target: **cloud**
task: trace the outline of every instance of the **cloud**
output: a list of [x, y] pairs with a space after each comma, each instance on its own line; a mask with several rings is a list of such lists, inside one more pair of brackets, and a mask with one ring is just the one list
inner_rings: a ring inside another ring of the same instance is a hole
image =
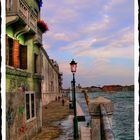
[[[68, 45], [69, 46], [62, 47], [61, 46], [60, 51], [69, 51], [78, 57], [86, 57], [99, 58], [99, 57], [111, 59], [112, 58], [124, 58], [135, 59], [133, 58], [134, 56], [133, 52], [134, 50], [134, 34], [132, 29], [130, 28], [125, 28], [120, 31], [119, 31], [112, 35], [107, 37], [108, 36], [102, 37], [94, 38], [88, 38], [84, 40], [77, 41], [73, 43]], [[97, 46], [96, 48], [96, 44], [100, 44], [100, 46]]]
[[[80, 77], [87, 77], [91, 79], [91, 78], [95, 78], [105, 76], [111, 77], [114, 76], [119, 77], [117, 76], [122, 77], [126, 77], [133, 76], [134, 69], [129, 68], [129, 69], [124, 65], [125, 66], [121, 65], [112, 65], [110, 61], [111, 60], [100, 58], [95, 59], [94, 61], [88, 62], [88, 66], [85, 65], [84, 62], [83, 62], [79, 60], [78, 63], [77, 70], [76, 74]], [[62, 72], [66, 74], [64, 75], [71, 75], [69, 63], [66, 61], [61, 61], [59, 64], [61, 72], [62, 71], [64, 71]], [[89, 65], [90, 67], [90, 68], [88, 67]]]
[[54, 35], [54, 39], [57, 40], [65, 41], [69, 41], [69, 37], [64, 33], [57, 33]]
[[71, 74], [70, 70], [70, 66], [68, 62], [66, 61], [61, 61], [59, 64], [60, 71], [64, 71], [62, 72], [66, 75], [70, 75]]
[[[124, 58], [135, 59], [132, 57], [134, 57], [132, 48], [131, 46], [123, 47], [122, 44], [116, 42], [116, 44], [113, 42], [112, 44], [108, 44], [113, 46], [106, 46], [99, 48], [91, 49], [93, 48], [82, 51], [82, 48], [80, 51], [76, 51], [72, 52], [78, 57], [81, 57], [85, 56], [85, 57], [100, 58], [98, 57], [105, 58], [109, 58], [107, 59], [116, 58]], [[119, 46], [120, 44], [120, 47], [117, 47]], [[118, 46], [114, 46], [117, 45], [118, 45]]]
[[79, 49], [82, 50], [80, 49], [84, 50], [90, 48], [93, 43], [96, 42], [96, 39], [95, 39], [89, 38], [91, 39], [88, 39], [77, 41], [73, 43], [68, 46], [61, 47], [59, 50], [62, 51], [72, 51], [77, 50], [78, 52]]
[[45, 44], [44, 43], [43, 48], [47, 50], [51, 49], [51, 46], [47, 44]]
[[99, 21], [93, 23], [89, 25], [88, 25], [81, 30], [82, 33], [85, 34], [90, 34], [90, 33], [95, 35], [97, 32], [97, 34], [102, 32], [106, 30], [112, 26], [112, 24], [109, 16], [107, 15], [103, 15], [102, 19]]
[[[45, 12], [41, 12], [41, 16], [44, 18], [48, 19], [49, 23], [54, 25], [57, 24], [68, 22], [72, 22], [75, 21], [76, 18], [78, 18], [79, 13], [73, 8], [68, 7], [67, 4], [65, 7], [63, 3], [62, 6], [63, 4], [63, 9], [62, 7], [57, 5], [58, 4], [54, 4], [51, 2], [46, 2], [49, 4], [45, 4], [42, 9], [42, 11], [47, 11]], [[50, 12], [51, 10], [51, 14]]]
[[99, 12], [102, 8], [104, 4], [108, 3], [107, 2], [103, 0], [93, 0], [95, 1], [91, 0], [64, 0], [65, 4], [67, 4], [67, 5], [72, 7], [77, 10], [84, 10], [88, 9], [89, 13], [91, 9], [92, 11], [94, 8], [94, 13], [97, 13], [97, 10]]
[[124, 5], [125, 2], [126, 4], [127, 0], [111, 0], [109, 1], [108, 2], [108, 3], [104, 5], [104, 10], [108, 10], [106, 11], [110, 10], [117, 5], [121, 5], [119, 4]]
[[129, 68], [129, 69], [124, 65], [119, 65], [121, 64], [117, 65], [112, 65], [110, 61], [107, 59], [97, 58], [93, 63], [94, 75], [98, 75], [100, 73], [99, 77], [100, 76], [106, 76], [113, 77], [111, 76], [119, 77], [117, 76], [122, 77], [128, 77], [133, 75], [135, 73], [132, 73], [132, 71], [134, 72], [134, 69]]
[[76, 11], [68, 9], [60, 9], [56, 12], [58, 13], [55, 13], [53, 18], [51, 19], [50, 20], [50, 24], [54, 24], [52, 25], [57, 24], [59, 24], [64, 23], [62, 24], [70, 22], [75, 22], [76, 18], [78, 18], [78, 13]]

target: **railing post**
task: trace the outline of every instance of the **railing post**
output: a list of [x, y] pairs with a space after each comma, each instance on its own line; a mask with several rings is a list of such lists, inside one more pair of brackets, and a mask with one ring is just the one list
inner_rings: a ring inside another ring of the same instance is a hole
[[114, 140], [114, 135], [112, 129], [112, 124], [110, 120], [108, 119], [110, 119], [109, 116], [111, 114], [107, 114], [106, 110], [105, 109], [104, 105], [101, 104], [100, 106], [101, 112], [101, 125], [102, 129], [101, 127], [102, 131], [101, 129], [102, 134], [103, 138], [102, 136], [103, 140]]
[[108, 117], [111, 125], [112, 125], [112, 117], [113, 109], [113, 105], [111, 101], [112, 100], [109, 100], [101, 96], [98, 97], [97, 96], [94, 100], [90, 100], [89, 107], [89, 112], [91, 116], [91, 140], [102, 140], [104, 139], [101, 131], [102, 130], [101, 126], [102, 128], [101, 123], [102, 123], [101, 120], [100, 106], [101, 104], [105, 106], [104, 107], [106, 111]]

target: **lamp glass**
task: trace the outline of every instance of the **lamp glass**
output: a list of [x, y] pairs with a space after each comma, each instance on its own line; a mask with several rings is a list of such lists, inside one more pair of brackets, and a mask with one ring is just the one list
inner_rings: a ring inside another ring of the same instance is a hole
[[73, 59], [70, 64], [72, 74], [73, 73], [75, 73], [76, 72], [77, 64]]

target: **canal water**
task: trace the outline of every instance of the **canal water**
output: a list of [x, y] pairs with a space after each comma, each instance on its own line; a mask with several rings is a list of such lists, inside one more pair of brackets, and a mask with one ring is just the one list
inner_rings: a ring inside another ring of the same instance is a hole
[[[115, 92], [111, 93], [103, 92], [95, 92], [93, 93], [88, 93], [89, 97], [92, 99], [93, 99], [98, 96], [103, 96], [109, 99], [113, 102], [114, 106], [114, 110], [112, 120], [112, 124], [113, 132], [115, 136], [115, 140], [134, 140], [134, 92]], [[73, 121], [71, 116], [68, 117], [60, 122], [63, 130], [63, 133], [57, 138], [54, 140], [73, 140]], [[82, 93], [77, 93], [76, 96], [76, 98], [83, 110], [86, 116], [86, 122], [84, 122], [84, 126], [85, 125], [90, 122], [91, 119], [89, 113], [88, 115], [88, 110], [84, 96], [84, 94]], [[79, 122], [78, 125], [80, 124]], [[80, 127], [79, 128], [80, 130]]]
[[[114, 92], [110, 93], [104, 92], [96, 92], [92, 93], [88, 93], [89, 97], [92, 99], [93, 99], [98, 96], [103, 96], [109, 99], [113, 102], [114, 106], [114, 109], [112, 121], [112, 126], [115, 137], [115, 140], [134, 140], [134, 92]], [[84, 112], [86, 115], [86, 121], [89, 122], [90, 122], [90, 115], [89, 117], [87, 106], [85, 101], [84, 94], [78, 93], [77, 95], [77, 99], [80, 103]]]

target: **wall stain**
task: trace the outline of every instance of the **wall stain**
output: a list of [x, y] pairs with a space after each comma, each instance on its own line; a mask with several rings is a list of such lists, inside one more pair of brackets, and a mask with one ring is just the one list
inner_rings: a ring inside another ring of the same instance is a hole
[[9, 106], [6, 113], [6, 120], [9, 128], [12, 124], [13, 125], [15, 117], [15, 114], [17, 113], [15, 113], [13, 108], [10, 106]]

